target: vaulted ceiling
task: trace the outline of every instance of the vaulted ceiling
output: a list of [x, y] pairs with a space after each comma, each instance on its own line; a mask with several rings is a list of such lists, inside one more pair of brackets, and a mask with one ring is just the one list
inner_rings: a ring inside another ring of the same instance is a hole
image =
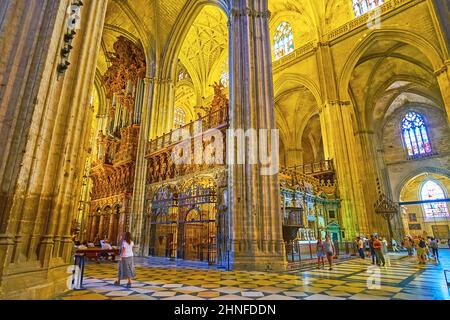
[[202, 97], [206, 97], [212, 93], [211, 85], [215, 82], [219, 82], [221, 73], [228, 70], [227, 62], [228, 60], [228, 36], [227, 17], [219, 8], [211, 6], [206, 6], [201, 12], [192, 25], [183, 44], [179, 58], [188, 71]]

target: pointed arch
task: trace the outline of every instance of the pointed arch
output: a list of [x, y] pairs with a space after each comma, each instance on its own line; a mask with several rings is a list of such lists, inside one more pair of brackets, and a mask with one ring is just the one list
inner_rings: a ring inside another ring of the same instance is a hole
[[355, 46], [348, 58], [340, 74], [339, 81], [339, 95], [341, 100], [350, 100], [348, 89], [353, 71], [364, 54], [375, 42], [384, 41], [396, 41], [405, 43], [417, 49], [426, 56], [435, 70], [439, 69], [445, 64], [440, 51], [431, 43], [426, 39], [419, 35], [413, 32], [395, 28], [391, 29], [372, 30], [366, 38]]

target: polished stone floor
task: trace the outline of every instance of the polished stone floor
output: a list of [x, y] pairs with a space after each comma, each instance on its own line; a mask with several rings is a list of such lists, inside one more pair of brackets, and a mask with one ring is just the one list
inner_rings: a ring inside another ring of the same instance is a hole
[[131, 289], [113, 286], [117, 272], [117, 265], [112, 263], [88, 264], [85, 272], [84, 290], [70, 292], [59, 298], [66, 300], [147, 300], [165, 299], [186, 300], [212, 299], [225, 300], [291, 300], [295, 299], [318, 300], [393, 300], [422, 300], [443, 299], [450, 300], [450, 292], [445, 280], [444, 269], [450, 270], [450, 250], [445, 248], [441, 252], [441, 260], [439, 264], [431, 261], [424, 265], [418, 264], [415, 258], [410, 258], [403, 255], [390, 255], [388, 266], [374, 269], [368, 260], [354, 259], [338, 264], [333, 271], [317, 269], [290, 274], [238, 271], [225, 271], [198, 264], [182, 262], [177, 264], [160, 259], [149, 260], [145, 259], [136, 259], [137, 277]]

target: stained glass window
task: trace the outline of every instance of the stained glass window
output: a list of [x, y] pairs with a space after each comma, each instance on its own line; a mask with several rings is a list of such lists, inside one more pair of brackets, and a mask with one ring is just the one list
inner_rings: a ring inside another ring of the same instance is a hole
[[357, 17], [366, 13], [371, 10], [372, 10], [381, 5], [385, 3], [386, 0], [352, 0], [353, 2], [353, 7], [355, 14], [356, 18]]
[[186, 123], [186, 115], [185, 111], [181, 108], [175, 108], [174, 119], [174, 127], [177, 128], [183, 127]]
[[286, 55], [294, 51], [293, 31], [291, 25], [287, 22], [282, 22], [277, 28], [274, 38], [274, 49], [275, 61]]
[[221, 84], [225, 87], [228, 87], [229, 85], [229, 72], [227, 71], [223, 71], [221, 75], [220, 80]]
[[[450, 217], [447, 204], [446, 202], [435, 202], [431, 203], [427, 203], [423, 204], [423, 207], [426, 219], [441, 218], [446, 218]], [[422, 186], [421, 193], [421, 200], [438, 200], [446, 198], [444, 191], [440, 185], [434, 181], [429, 180]]]
[[405, 146], [408, 152], [408, 156], [417, 156], [431, 154], [432, 150], [427, 130], [423, 117], [419, 114], [415, 112], [408, 112], [405, 116], [402, 121], [402, 133]]

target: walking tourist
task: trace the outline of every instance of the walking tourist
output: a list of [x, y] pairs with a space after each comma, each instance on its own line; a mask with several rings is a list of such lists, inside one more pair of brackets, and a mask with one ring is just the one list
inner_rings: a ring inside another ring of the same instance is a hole
[[385, 266], [385, 260], [383, 252], [383, 244], [381, 240], [380, 240], [378, 236], [375, 236], [373, 240], [373, 248], [375, 252], [376, 258], [376, 262], [380, 267], [380, 265]]
[[335, 247], [329, 235], [328, 236], [327, 234], [326, 239], [323, 244], [324, 245], [324, 249], [326, 254], [329, 265], [330, 266], [329, 270], [333, 270], [333, 260], [336, 252]]
[[134, 246], [130, 232], [126, 232], [124, 239], [122, 242], [120, 253], [119, 269], [118, 276], [118, 281], [115, 282], [115, 285], [120, 285], [121, 280], [128, 280], [127, 286], [128, 288], [132, 286], [131, 280], [136, 277], [135, 273], [133, 248]]
[[391, 242], [393, 252], [399, 252], [397, 241], [393, 238]]
[[325, 257], [324, 243], [323, 242], [321, 236], [318, 237], [317, 246], [317, 254], [318, 264], [317, 269], [321, 269], [321, 265], [322, 263], [322, 267], [325, 269], [324, 257]]
[[436, 261], [439, 261], [439, 240], [434, 238], [432, 238], [430, 244], [430, 248], [431, 246], [433, 256]]

